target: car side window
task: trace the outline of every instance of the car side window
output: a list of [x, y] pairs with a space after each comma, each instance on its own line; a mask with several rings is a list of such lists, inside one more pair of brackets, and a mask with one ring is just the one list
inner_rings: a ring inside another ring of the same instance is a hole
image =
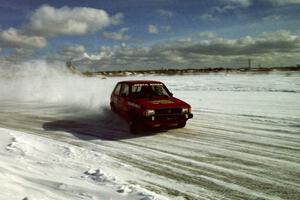
[[118, 84], [115, 89], [114, 91], [114, 95], [119, 95], [120, 94], [121, 84]]
[[127, 84], [122, 84], [120, 95], [123, 96], [123, 95], [128, 96], [129, 94], [129, 85]]

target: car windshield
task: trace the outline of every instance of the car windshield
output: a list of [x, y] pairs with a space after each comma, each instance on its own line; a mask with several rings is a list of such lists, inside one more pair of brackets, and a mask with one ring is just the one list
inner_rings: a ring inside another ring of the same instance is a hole
[[158, 97], [170, 97], [169, 93], [168, 92], [165, 88], [163, 84], [159, 83], [152, 83], [148, 84], [136, 84], [132, 85], [131, 92], [133, 97], [137, 98], [141, 98]]

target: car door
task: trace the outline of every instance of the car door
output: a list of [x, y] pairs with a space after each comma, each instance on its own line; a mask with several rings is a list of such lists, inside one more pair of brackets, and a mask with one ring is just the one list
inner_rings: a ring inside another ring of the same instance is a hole
[[112, 95], [111, 96], [111, 101], [114, 107], [118, 112], [119, 109], [119, 97], [121, 88], [121, 84], [119, 83], [118, 83], [113, 91]]
[[121, 111], [122, 115], [127, 116], [128, 114], [129, 109], [128, 105], [129, 89], [129, 85], [127, 83], [123, 83], [121, 86], [119, 98], [118, 97], [118, 102], [119, 110]]

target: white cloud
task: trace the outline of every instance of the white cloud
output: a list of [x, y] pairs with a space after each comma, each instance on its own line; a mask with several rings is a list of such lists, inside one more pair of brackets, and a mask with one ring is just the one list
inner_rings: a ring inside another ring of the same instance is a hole
[[111, 24], [116, 25], [120, 24], [120, 22], [121, 24], [124, 17], [124, 14], [122, 13], [117, 13], [116, 15], [112, 16], [110, 20], [111, 22]]
[[178, 40], [180, 42], [189, 43], [193, 41], [191, 37], [185, 37]]
[[91, 54], [85, 53], [84, 57], [89, 59], [92, 60], [100, 60], [107, 59], [111, 58], [114, 54], [114, 52], [111, 48], [106, 46], [102, 46], [100, 50], [99, 54]]
[[[228, 39], [221, 37], [216, 37], [188, 45], [182, 45], [173, 44], [173, 47], [178, 51], [187, 55], [190, 54], [208, 55], [229, 56], [239, 56], [246, 55], [244, 56], [254, 55], [254, 56], [276, 52], [284, 53], [289, 52], [300, 52], [300, 40], [298, 36], [291, 34], [289, 31], [283, 30], [275, 32], [267, 33], [263, 33], [261, 37], [254, 38], [250, 36], [243, 37], [238, 39]], [[172, 47], [167, 47], [168, 49]]]
[[160, 30], [161, 30], [165, 32], [170, 32], [172, 29], [172, 27], [168, 25], [162, 25], [161, 27], [160, 25]]
[[72, 44], [74, 45], [66, 45], [61, 48], [58, 55], [56, 55], [56, 59], [65, 61], [70, 60], [82, 59], [84, 56], [86, 50], [84, 46], [82, 45], [76, 44]]
[[283, 42], [281, 41], [288, 42], [296, 42], [299, 46], [300, 40], [299, 42], [299, 37], [296, 35], [291, 34], [291, 32], [286, 30], [278, 30], [280, 31], [272, 32], [267, 32], [263, 33], [263, 38], [261, 40], [272, 42]]
[[300, 0], [263, 0], [266, 1], [273, 5], [274, 6], [284, 6], [289, 5], [300, 4]]
[[279, 61], [285, 66], [299, 64], [300, 58], [297, 56], [300, 52], [300, 37], [282, 29], [281, 31], [265, 33], [258, 37], [246, 36], [241, 38], [229, 39], [222, 37], [211, 32], [202, 33], [200, 40], [183, 39], [171, 42], [158, 44], [148, 48], [132, 48], [125, 46], [120, 46], [114, 49], [102, 50], [98, 56], [98, 60], [94, 62], [83, 60], [80, 65], [96, 66], [117, 67], [120, 69], [124, 68], [153, 68], [170, 67], [174, 68], [191, 67], [246, 67], [248, 58], [253, 58], [254, 65], [271, 66], [279, 66]]
[[18, 48], [16, 47], [11, 51], [9, 55], [4, 55], [0, 57], [0, 63], [5, 62], [9, 63], [13, 62], [13, 63], [17, 62], [21, 62], [27, 60], [37, 59], [41, 59], [41, 56], [37, 56], [37, 54], [34, 48], [21, 48], [23, 47]]
[[161, 32], [170, 32], [172, 30], [172, 26], [168, 25], [162, 25], [158, 27], [158, 26], [150, 24], [148, 27], [148, 32], [152, 34], [157, 34]]
[[215, 12], [219, 13], [223, 13], [231, 11], [237, 9], [246, 8], [252, 5], [252, 0], [219, 0], [220, 4], [221, 5], [214, 8], [213, 13]]
[[98, 54], [90, 54], [86, 52], [85, 52], [83, 56], [83, 57], [88, 59], [91, 60], [101, 60], [102, 56], [101, 58], [101, 53], [100, 55]]
[[116, 32], [103, 32], [102, 35], [104, 38], [109, 39], [120, 41], [128, 40], [129, 38], [129, 36], [125, 34], [128, 32], [128, 28], [123, 28], [118, 31]]
[[207, 13], [203, 14], [198, 17], [195, 18], [198, 19], [205, 21], [214, 21], [218, 19], [217, 16], [214, 15], [210, 13]]
[[62, 48], [62, 52], [66, 54], [72, 54], [76, 53], [76, 54], [80, 53], [84, 53], [85, 51], [85, 47], [82, 45], [74, 44], [76, 45], [69, 45], [65, 46]]
[[283, 17], [280, 15], [269, 15], [271, 16], [267, 16], [262, 19], [265, 21], [277, 21], [281, 19]]
[[122, 18], [122, 14], [118, 14], [115, 18], [108, 15], [106, 11], [99, 9], [80, 7], [71, 8], [67, 7], [57, 8], [47, 5], [43, 5], [35, 11], [32, 15], [30, 19], [30, 25], [31, 30], [37, 33], [44, 35], [48, 35], [53, 36], [62, 34], [63, 35], [83, 35], [90, 32], [94, 32], [99, 30], [111, 24], [116, 24]]
[[212, 39], [218, 37], [218, 34], [214, 32], [202, 32], [198, 35], [201, 35], [199, 36], [203, 38]]
[[251, 4], [252, 6], [252, 0], [219, 0], [227, 4], [228, 5], [234, 5], [238, 7], [244, 7], [242, 8], [249, 7]]
[[148, 27], [148, 32], [152, 34], [158, 34], [159, 32], [158, 28], [157, 27], [157, 26], [150, 24]]
[[6, 47], [10, 47], [33, 48], [42, 48], [47, 46], [47, 41], [44, 37], [38, 36], [30, 36], [20, 33], [20, 31], [14, 28], [10, 28], [6, 30], [5, 30], [0, 33], [0, 43], [1, 43]]
[[218, 19], [219, 19], [220, 15], [224, 14], [225, 13], [232, 12], [238, 9], [244, 9], [249, 7], [253, 4], [252, 0], [218, 0], [218, 5], [217, 5], [211, 9], [196, 18], [204, 21], [214, 21]]
[[171, 11], [162, 9], [161, 9], [157, 10], [157, 11], [160, 16], [167, 17], [173, 17], [174, 15], [175, 14]]

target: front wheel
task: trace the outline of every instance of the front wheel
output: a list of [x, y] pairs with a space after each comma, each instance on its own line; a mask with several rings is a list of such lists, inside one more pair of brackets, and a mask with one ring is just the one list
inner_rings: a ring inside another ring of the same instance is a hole
[[129, 128], [131, 133], [134, 134], [138, 134], [140, 132], [140, 128], [139, 123], [136, 117], [135, 116], [131, 116], [129, 122]]
[[186, 126], [186, 122], [181, 122], [183, 123], [178, 123], [177, 128], [182, 128]]

